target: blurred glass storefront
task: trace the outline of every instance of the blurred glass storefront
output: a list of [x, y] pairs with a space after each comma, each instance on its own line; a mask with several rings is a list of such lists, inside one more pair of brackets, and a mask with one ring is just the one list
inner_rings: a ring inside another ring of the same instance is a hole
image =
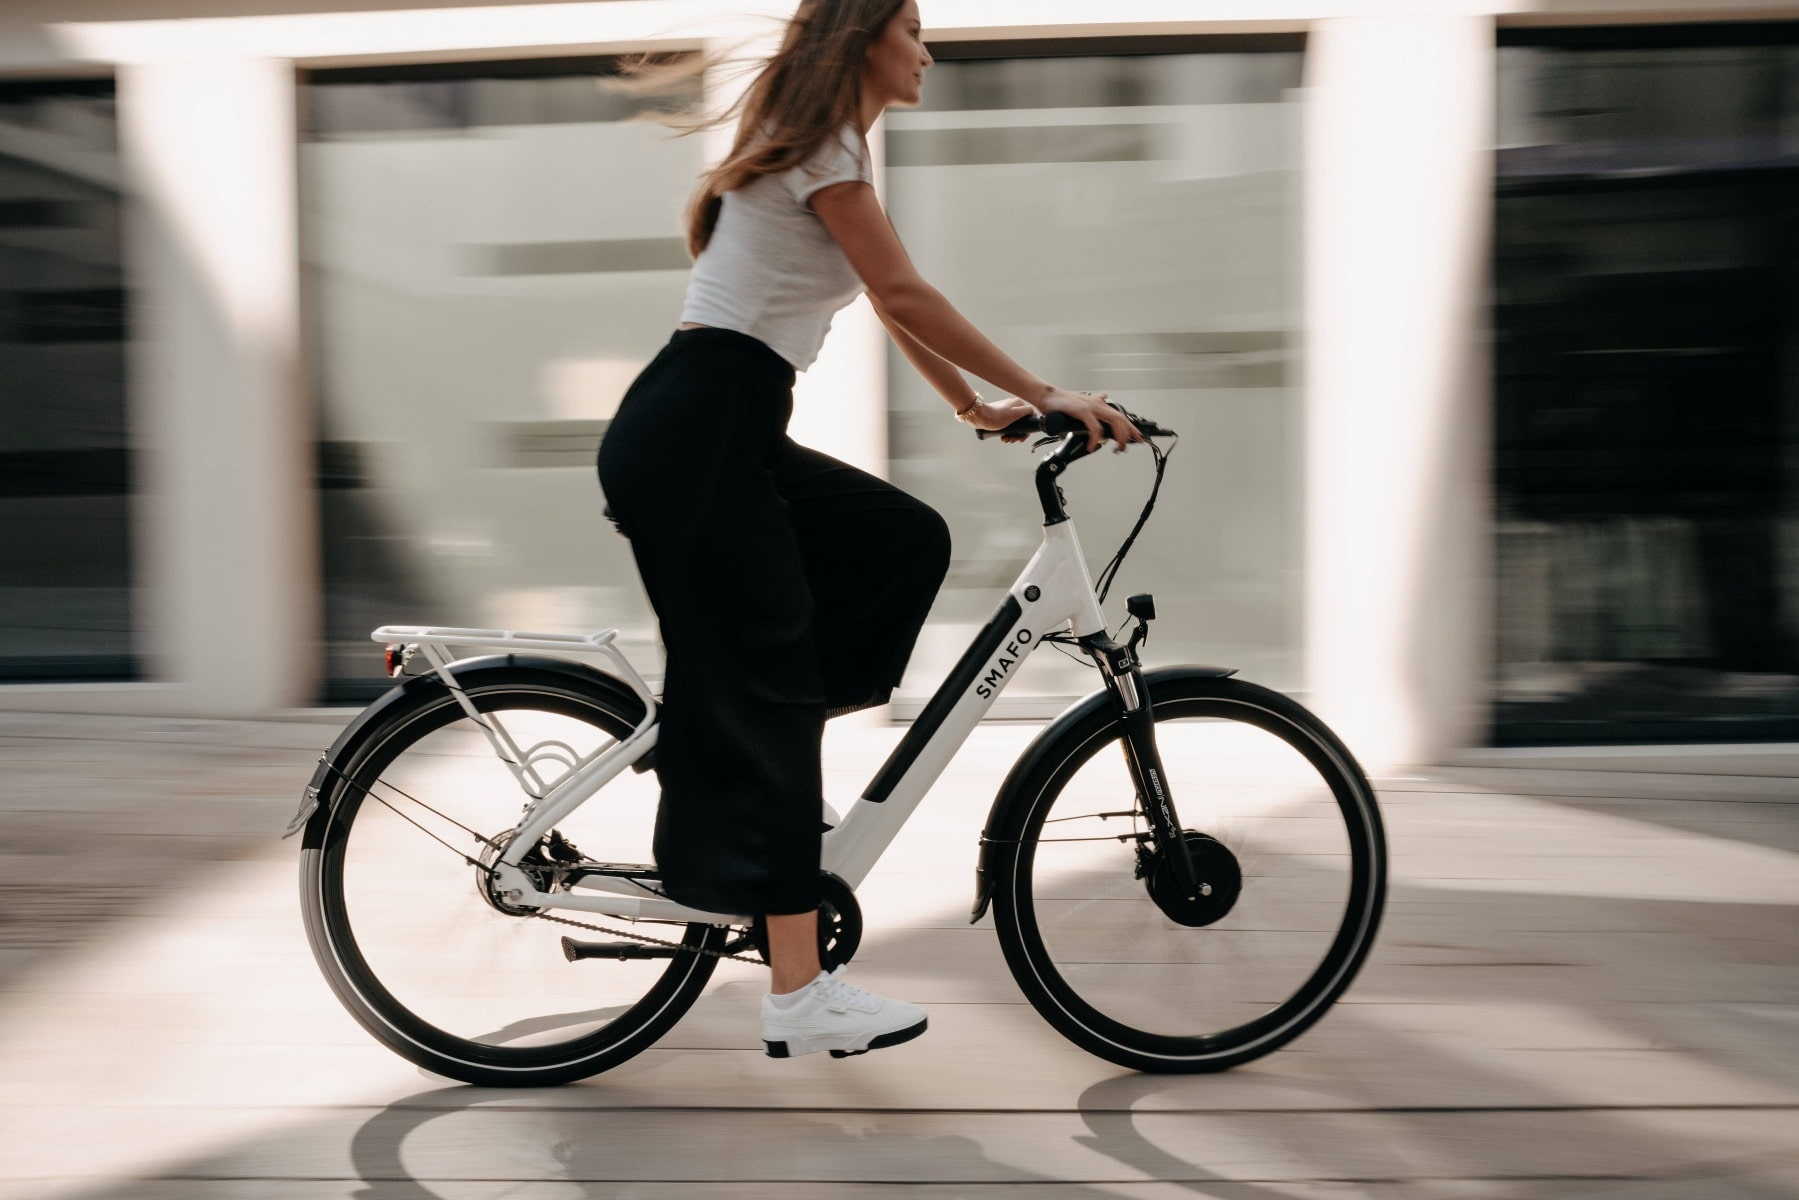
[[126, 211], [111, 81], [14, 81], [0, 82], [0, 682], [134, 679], [140, 672], [135, 645], [131, 516], [133, 489], [126, 407], [127, 297], [122, 264], [122, 227]]
[[[889, 113], [880, 136], [887, 207], [925, 275], [1027, 366], [1060, 384], [1099, 389], [1184, 431], [1160, 505], [1108, 607], [1148, 590], [1161, 602], [1151, 661], [1212, 660], [1304, 697], [1386, 762], [1430, 762], [1469, 746], [1799, 738], [1799, 23], [1543, 25], [1543, 21], [1650, 21], [1579, 2], [1527, 14], [1503, 3], [1401, 18], [1380, 5], [1304, 6], [1246, 27], [1169, 1], [1060, 23], [985, 8], [941, 43], [922, 109]], [[687, 280], [679, 211], [710, 147], [647, 122], [594, 47], [722, 47], [750, 27], [720, 12], [665, 27], [652, 5], [519, 6], [519, 20], [399, 9], [70, 25], [6, 41], [0, 123], [0, 705], [254, 716], [313, 701], [355, 702], [383, 688], [368, 630], [389, 620], [568, 629], [613, 624], [652, 674], [660, 653], [626, 544], [602, 518], [592, 452], [625, 385], [665, 339]], [[951, 520], [956, 559], [895, 708], [914, 713], [1038, 542], [1029, 448], [976, 442], [858, 312], [802, 390], [803, 435], [918, 492]], [[1144, 502], [1153, 464], [1140, 452], [1086, 463], [1067, 486], [1092, 565], [1104, 563]], [[1085, 665], [1043, 654], [1007, 692], [998, 715], [1040, 716], [1095, 683]], [[1678, 2], [1652, 19], [1714, 20], [1715, 6]], [[316, 576], [325, 648], [314, 656]], [[1491, 426], [1484, 337], [1493, 334]]]
[[[382, 688], [368, 630], [394, 620], [561, 630], [620, 625], [636, 661], [658, 670], [660, 647], [625, 544], [600, 517], [592, 451], [625, 386], [665, 338], [687, 279], [678, 212], [701, 166], [699, 142], [633, 118], [643, 106], [612, 87], [610, 61], [560, 61], [310, 72], [303, 82], [302, 224], [318, 396], [328, 700], [360, 699]], [[1068, 386], [1100, 389], [1188, 434], [1110, 607], [1139, 589], [1157, 592], [1161, 656], [1227, 661], [1288, 689], [1300, 685], [1300, 490], [1297, 38], [1240, 51], [1167, 52], [946, 61], [933, 72], [924, 109], [888, 115], [885, 183], [890, 211], [925, 275], [1031, 368]], [[908, 674], [899, 712], [928, 696], [1040, 540], [1025, 449], [975, 442], [895, 352], [890, 377], [891, 476], [951, 519], [957, 560]], [[1069, 490], [1096, 571], [1134, 521], [1153, 479], [1149, 455], [1140, 451], [1087, 464]], [[1044, 655], [1007, 695], [1012, 711], [1051, 710], [1094, 685], [1086, 665]]]
[[562, 631], [619, 626], [635, 662], [659, 671], [656, 631], [625, 542], [603, 518], [593, 459], [605, 426], [631, 379], [668, 337], [688, 276], [679, 213], [701, 165], [699, 141], [634, 118], [648, 107], [691, 103], [692, 97], [637, 99], [618, 89], [615, 60], [561, 60], [311, 72], [302, 82], [302, 237], [316, 381], [328, 700], [366, 699], [384, 688], [368, 631], [393, 621]]
[[[1099, 390], [1185, 434], [1167, 475], [1155, 516], [1137, 543], [1106, 608], [1119, 621], [1128, 593], [1154, 591], [1161, 616], [1150, 645], [1158, 661], [1223, 661], [1276, 688], [1301, 687], [1301, 398], [1297, 368], [1300, 328], [1299, 38], [1232, 40], [939, 45], [921, 109], [887, 114], [887, 206], [921, 273], [1026, 367], [1065, 387]], [[976, 441], [895, 350], [889, 354], [890, 477], [947, 516], [955, 543], [950, 573], [896, 701], [897, 712], [917, 711], [1042, 540], [1026, 447]], [[1096, 574], [1136, 519], [1154, 478], [1150, 456], [1141, 449], [1084, 462], [1065, 487]], [[995, 711], [1048, 715], [1097, 684], [1085, 661], [1038, 654]]]
[[1495, 275], [1498, 674], [1494, 708], [1497, 744], [1671, 740], [1799, 739], [1799, 44], [1799, 25], [1504, 32], [1500, 48]]

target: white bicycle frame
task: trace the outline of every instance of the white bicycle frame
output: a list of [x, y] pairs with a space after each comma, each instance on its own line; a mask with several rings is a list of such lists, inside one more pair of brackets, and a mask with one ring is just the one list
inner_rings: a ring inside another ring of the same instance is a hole
[[[700, 911], [648, 893], [644, 884], [623, 876], [585, 874], [569, 890], [543, 891], [518, 863], [549, 831], [657, 743], [656, 700], [646, 682], [616, 646], [616, 630], [576, 635], [433, 627], [384, 626], [371, 635], [375, 641], [415, 645], [533, 800], [494, 868], [496, 887], [509, 903], [546, 910], [572, 910], [632, 920], [743, 925], [754, 915]], [[1045, 525], [1043, 543], [1008, 592], [1005, 601], [969, 647], [860, 798], [822, 840], [821, 866], [854, 889], [859, 886], [1025, 659], [1049, 633], [1065, 627], [1078, 638], [1104, 632], [1105, 625], [1071, 519]], [[618, 676], [646, 701], [646, 716], [630, 735], [582, 758], [566, 744], [550, 742], [520, 749], [494, 713], [480, 713], [456, 681], [447, 644], [511, 650], [542, 650], [605, 655], [618, 669]], [[561, 764], [566, 773], [550, 784], [537, 767], [546, 761]]]

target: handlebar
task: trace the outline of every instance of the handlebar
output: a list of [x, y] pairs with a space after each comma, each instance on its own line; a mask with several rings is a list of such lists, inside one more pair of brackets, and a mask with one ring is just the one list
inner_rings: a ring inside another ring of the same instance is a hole
[[[1063, 492], [1058, 482], [1072, 463], [1091, 454], [1085, 423], [1060, 411], [1026, 416], [997, 431], [975, 430], [979, 438], [1042, 434], [1047, 436], [1038, 445], [1059, 439], [1061, 444], [1040, 459], [1035, 470], [1035, 485], [1044, 516], [1046, 528], [1068, 520]], [[1099, 577], [1097, 599], [1103, 602], [1115, 576], [1155, 507], [1172, 445], [1165, 448], [1153, 440], [1158, 437], [1179, 438], [1174, 431], [1130, 412], [1115, 402], [1108, 402], [1109, 406], [1128, 418], [1145, 437], [1145, 443], [1155, 465], [1155, 478], [1139, 518]]]
[[[1041, 434], [1051, 437], [1059, 437], [1078, 432], [1085, 432], [1086, 428], [1082, 422], [1064, 413], [1052, 412], [1022, 418], [999, 430], [975, 430], [976, 436], [984, 440], [989, 438]], [[1174, 431], [1131, 413], [1114, 403], [1113, 407], [1124, 413], [1146, 437], [1175, 436]]]

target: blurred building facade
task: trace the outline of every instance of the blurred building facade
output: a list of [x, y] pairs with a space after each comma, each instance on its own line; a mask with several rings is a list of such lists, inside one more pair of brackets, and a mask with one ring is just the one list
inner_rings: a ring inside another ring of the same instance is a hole
[[[1376, 3], [1140, 1], [1119, 14], [1064, 0], [924, 0], [937, 58], [921, 109], [891, 113], [871, 137], [887, 208], [925, 275], [1025, 364], [1066, 386], [1100, 389], [1183, 432], [1156, 512], [1116, 590], [1158, 594], [1150, 661], [1225, 661], [1316, 706], [1372, 765], [1433, 761], [1467, 746], [1638, 741], [1799, 740], [1799, 5], [1490, 0], [1396, 10]], [[673, 138], [647, 115], [715, 101], [742, 82], [721, 70], [690, 94], [643, 97], [616, 85], [618, 53], [756, 47], [782, 6], [686, 0], [341, 12], [327, 0], [22, 3], [0, 18], [0, 597], [0, 703], [11, 707], [248, 716], [370, 697], [384, 685], [368, 630], [388, 621], [570, 630], [617, 625], [646, 668], [658, 667], [654, 625], [623, 543], [601, 517], [592, 453], [624, 388], [673, 327], [686, 277], [679, 208], [719, 137]], [[893, 711], [915, 713], [1036, 545], [1027, 452], [968, 438], [858, 305], [844, 313], [799, 391], [794, 435], [897, 481], [946, 514], [955, 562]], [[1085, 463], [1067, 491], [1096, 566], [1128, 530], [1151, 484], [1147, 455]], [[1096, 682], [1078, 663], [1040, 654], [1006, 695], [1001, 714], [1047, 716]]]

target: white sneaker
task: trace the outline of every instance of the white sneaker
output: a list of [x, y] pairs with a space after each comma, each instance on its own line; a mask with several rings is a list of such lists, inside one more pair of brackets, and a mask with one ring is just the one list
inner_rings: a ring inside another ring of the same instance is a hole
[[923, 1008], [870, 993], [843, 980], [844, 965], [833, 972], [819, 975], [790, 1007], [777, 1007], [772, 997], [765, 995], [762, 1004], [763, 1039], [768, 1056], [784, 1059], [827, 1049], [835, 1059], [907, 1042], [925, 1032], [928, 1019]]

